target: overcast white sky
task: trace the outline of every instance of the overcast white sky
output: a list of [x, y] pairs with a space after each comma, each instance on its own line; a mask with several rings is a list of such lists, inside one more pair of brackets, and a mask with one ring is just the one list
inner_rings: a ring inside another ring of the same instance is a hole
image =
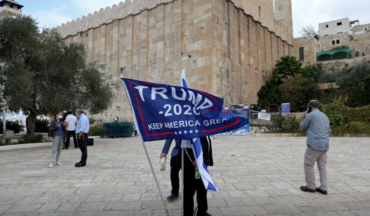
[[[351, 20], [359, 20], [361, 25], [362, 24], [370, 23], [370, 0], [292, 0], [293, 6], [293, 15], [294, 37], [301, 37], [300, 31], [303, 26], [313, 25], [317, 31], [318, 29], [318, 23], [347, 17]], [[29, 14], [38, 19], [39, 25], [42, 27], [54, 27], [71, 20], [106, 7], [115, 4], [119, 4], [120, 0], [16, 0], [25, 6], [23, 10], [24, 14]], [[260, 0], [264, 2], [269, 0]]]

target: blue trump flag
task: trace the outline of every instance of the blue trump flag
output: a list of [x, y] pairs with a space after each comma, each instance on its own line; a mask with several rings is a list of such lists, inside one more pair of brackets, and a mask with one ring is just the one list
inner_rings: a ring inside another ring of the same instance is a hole
[[245, 118], [228, 113], [220, 113], [222, 109], [223, 103], [222, 99], [202, 91], [187, 88], [128, 79], [122, 77], [122, 80], [132, 107], [136, 125], [139, 133], [144, 141], [150, 141], [168, 139], [184, 139], [189, 140], [200, 137], [230, 131], [241, 127], [248, 123]]

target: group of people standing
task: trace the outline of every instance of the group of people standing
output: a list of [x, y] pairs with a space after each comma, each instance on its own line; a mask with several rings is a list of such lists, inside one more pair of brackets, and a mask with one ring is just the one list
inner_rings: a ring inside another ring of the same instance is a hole
[[[330, 122], [327, 116], [318, 109], [319, 105], [318, 101], [312, 100], [309, 104], [303, 120], [300, 124], [300, 130], [307, 130], [307, 148], [304, 161], [304, 166], [306, 185], [299, 188], [303, 191], [312, 193], [318, 192], [327, 196], [327, 174], [326, 169], [327, 151], [329, 150]], [[180, 185], [179, 174], [182, 167], [182, 161], [184, 161], [184, 198], [183, 202], [184, 210], [184, 216], [211, 216], [208, 212], [207, 191], [201, 179], [192, 148], [182, 146], [182, 140], [175, 140], [175, 146], [172, 151], [170, 164], [171, 168], [171, 173], [170, 175], [172, 188], [171, 195], [167, 198], [170, 202], [176, 200], [179, 196]], [[87, 154], [87, 144], [89, 128], [89, 120], [82, 109], [77, 109], [76, 114], [79, 120], [69, 111], [67, 116], [63, 118], [63, 112], [56, 112], [53, 120], [50, 125], [50, 131], [53, 138], [53, 143], [50, 167], [57, 165], [61, 166], [60, 157], [62, 148], [64, 141], [65, 131], [67, 136], [66, 145], [68, 150], [71, 135], [73, 137], [75, 146], [80, 148], [82, 154], [80, 162], [75, 164], [76, 168], [86, 166]], [[203, 160], [206, 166], [213, 166], [212, 146], [210, 137], [199, 137], [203, 153]], [[167, 157], [171, 145], [174, 140], [170, 139], [165, 142], [160, 158]], [[316, 188], [314, 172], [314, 166], [317, 161], [320, 177], [320, 187]], [[196, 192], [198, 208], [194, 211], [194, 202], [193, 198]], [[181, 148], [184, 148], [184, 158], [182, 158]], [[76, 142], [76, 133], [78, 142]], [[114, 120], [118, 121], [118, 117]]]
[[[319, 110], [319, 102], [312, 99], [309, 103], [302, 122], [300, 124], [300, 130], [307, 130], [307, 148], [304, 160], [304, 169], [306, 185], [299, 188], [304, 192], [308, 192], [313, 193], [317, 192], [326, 195], [328, 194], [326, 165], [327, 161], [327, 152], [329, 149], [329, 139], [331, 131], [330, 126], [330, 122], [327, 116]], [[197, 174], [196, 163], [192, 149], [183, 147], [185, 152], [184, 157], [184, 179], [183, 216], [211, 216], [207, 212], [208, 208], [207, 195], [207, 191], [201, 179]], [[182, 147], [181, 140], [175, 140], [175, 146], [171, 154], [170, 167], [171, 165], [170, 175], [172, 188], [171, 195], [167, 198], [170, 203], [179, 198], [179, 173], [181, 169], [182, 157], [181, 149]], [[213, 166], [212, 147], [210, 137], [200, 137], [203, 154], [203, 159], [206, 166]], [[170, 139], [165, 142], [160, 158], [167, 157], [173, 139]], [[315, 181], [314, 168], [316, 162], [318, 165], [320, 180], [320, 186], [316, 187]], [[198, 207], [194, 210], [194, 202], [193, 198], [196, 192]]]
[[[82, 109], [77, 109], [75, 117], [72, 113], [72, 111], [68, 111], [66, 116], [63, 116], [63, 112], [59, 111], [55, 113], [54, 118], [51, 122], [49, 130], [53, 139], [53, 143], [51, 157], [51, 162], [49, 166], [51, 169], [55, 165], [61, 166], [60, 157], [63, 146], [65, 143], [65, 149], [69, 149], [71, 135], [73, 138], [75, 148], [80, 148], [82, 156], [80, 162], [76, 163], [74, 167], [81, 167], [86, 166], [87, 156], [87, 146], [89, 127], [90, 127], [89, 120]], [[77, 119], [77, 115], [78, 117], [78, 122]]]

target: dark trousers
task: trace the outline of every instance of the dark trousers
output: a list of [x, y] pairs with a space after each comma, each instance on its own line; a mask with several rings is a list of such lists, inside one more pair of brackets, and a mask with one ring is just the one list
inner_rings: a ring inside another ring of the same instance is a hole
[[87, 147], [88, 135], [89, 134], [85, 133], [80, 137], [78, 137], [78, 145], [80, 149], [82, 154], [81, 159], [81, 161], [79, 161], [83, 164], [86, 164], [87, 156], [88, 156], [87, 153]]
[[[208, 208], [207, 197], [207, 191], [201, 179], [196, 179], [195, 176], [195, 167], [189, 159], [185, 153], [184, 164], [184, 216], [193, 216], [194, 212], [194, 202], [193, 198], [196, 191], [197, 192], [198, 214], [201, 215], [207, 212]], [[187, 151], [190, 153], [188, 154], [193, 154], [192, 151]]]
[[179, 195], [179, 187], [180, 189], [179, 180], [179, 173], [181, 169], [181, 153], [177, 153], [179, 154], [176, 156], [171, 157], [170, 165], [171, 167], [170, 177], [171, 181], [172, 189], [171, 194]]
[[76, 135], [75, 131], [67, 131], [67, 135], [65, 145], [66, 148], [69, 148], [70, 142], [70, 138], [72, 135], [73, 139], [73, 140], [75, 148], [79, 147], [78, 146], [77, 139], [76, 140]]

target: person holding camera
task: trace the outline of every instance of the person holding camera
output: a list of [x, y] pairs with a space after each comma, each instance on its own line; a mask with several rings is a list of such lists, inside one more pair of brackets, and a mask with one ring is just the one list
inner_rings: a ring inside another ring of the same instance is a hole
[[[308, 105], [308, 109], [306, 111], [304, 115], [304, 120], [300, 124], [300, 131], [307, 130], [307, 147], [305, 155], [304, 163], [304, 167], [306, 186], [301, 186], [300, 189], [305, 192], [309, 192], [311, 193], [318, 192], [322, 194], [327, 195], [327, 173], [326, 169], [327, 157], [327, 152], [329, 149], [329, 139], [331, 131], [330, 126], [330, 122], [327, 116], [319, 110], [319, 103], [315, 100], [311, 100]], [[315, 181], [314, 166], [317, 161], [319, 171], [320, 179], [320, 187], [316, 188]]]

